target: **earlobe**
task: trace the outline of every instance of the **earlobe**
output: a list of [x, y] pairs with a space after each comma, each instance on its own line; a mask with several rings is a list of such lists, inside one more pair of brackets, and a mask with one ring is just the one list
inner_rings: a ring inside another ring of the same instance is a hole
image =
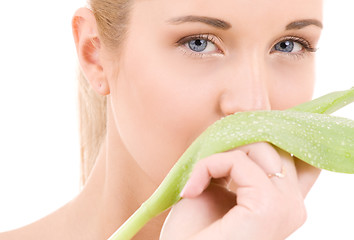
[[85, 76], [97, 93], [101, 95], [108, 95], [110, 92], [109, 85], [105, 75], [104, 69], [101, 63], [100, 59], [100, 55], [102, 50], [100, 40], [98, 34], [96, 22], [95, 18], [91, 10], [84, 8], [79, 8], [76, 12], [73, 18], [72, 23], [72, 27], [77, 53], [81, 68]]

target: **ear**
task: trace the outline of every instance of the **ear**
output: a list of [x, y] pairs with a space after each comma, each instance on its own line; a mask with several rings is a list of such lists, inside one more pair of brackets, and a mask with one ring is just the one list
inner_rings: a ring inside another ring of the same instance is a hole
[[98, 94], [103, 95], [108, 95], [110, 92], [108, 81], [105, 74], [104, 69], [101, 63], [100, 58], [102, 54], [101, 44], [99, 39], [97, 27], [96, 20], [92, 11], [87, 8], [79, 8], [75, 13], [72, 20], [72, 28], [78, 57], [81, 68], [85, 76], [90, 83], [92, 87]]

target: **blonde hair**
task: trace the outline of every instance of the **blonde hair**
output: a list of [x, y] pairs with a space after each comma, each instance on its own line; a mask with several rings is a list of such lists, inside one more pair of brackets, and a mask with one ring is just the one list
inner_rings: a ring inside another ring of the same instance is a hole
[[[78, 78], [78, 99], [79, 117], [80, 139], [81, 171], [81, 185], [85, 184], [91, 172], [94, 165], [103, 141], [106, 135], [106, 111], [107, 103], [106, 96], [102, 96], [96, 93], [92, 88], [82, 72], [80, 70]], [[88, 4], [94, 15], [96, 20], [100, 39], [104, 46], [111, 49], [118, 49], [124, 38], [127, 29], [128, 21], [128, 15], [130, 11], [132, 3], [132, 0], [89, 0]]]

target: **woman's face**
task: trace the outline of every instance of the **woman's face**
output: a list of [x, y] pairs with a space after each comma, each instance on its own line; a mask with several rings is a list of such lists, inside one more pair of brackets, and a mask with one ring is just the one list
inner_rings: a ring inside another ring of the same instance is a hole
[[117, 129], [125, 146], [133, 158], [153, 180], [159, 183], [168, 171], [197, 136], [211, 124], [222, 117], [241, 111], [285, 109], [311, 99], [314, 82], [314, 52], [321, 32], [322, 6], [321, 0], [190, 0], [136, 0], [131, 15], [131, 20], [122, 51], [117, 61], [107, 62], [110, 88], [112, 108]]

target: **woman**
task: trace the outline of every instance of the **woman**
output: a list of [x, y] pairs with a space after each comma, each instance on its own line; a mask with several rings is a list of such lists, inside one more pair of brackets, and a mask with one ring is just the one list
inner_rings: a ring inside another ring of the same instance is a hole
[[[84, 8], [77, 10], [73, 20], [73, 31], [81, 68], [90, 86], [100, 97], [92, 104], [83, 91], [82, 99], [96, 118], [82, 119], [83, 135], [83, 156], [87, 164], [84, 190], [76, 198], [54, 213], [30, 225], [12, 232], [0, 234], [0, 239], [17, 239], [24, 236], [28, 239], [107, 239], [156, 188], [179, 157], [198, 135], [216, 120], [239, 111], [285, 109], [311, 99], [314, 82], [314, 55], [322, 26], [322, 0], [270, 1], [253, 1], [231, 0], [209, 1], [185, 0], [178, 1], [162, 0], [139, 1], [91, 0], [91, 10]], [[229, 152], [215, 155], [201, 161], [197, 166], [183, 194], [184, 199], [177, 204], [166, 221], [167, 212], [151, 221], [134, 239], [158, 239], [163, 225], [162, 239], [284, 239], [304, 223], [306, 216], [303, 200], [319, 174], [319, 170], [293, 158], [288, 154], [263, 142], [242, 147]], [[84, 125], [89, 122], [96, 129], [91, 132]], [[88, 110], [82, 107], [82, 116], [90, 116]], [[91, 171], [90, 162], [93, 158], [96, 164]]]

